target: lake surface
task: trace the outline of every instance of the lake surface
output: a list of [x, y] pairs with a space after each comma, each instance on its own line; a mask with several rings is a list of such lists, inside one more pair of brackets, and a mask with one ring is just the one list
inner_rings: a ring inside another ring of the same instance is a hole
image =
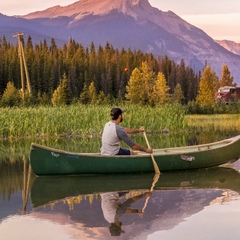
[[[0, 235], [2, 240], [47, 240], [56, 239], [60, 240], [97, 239], [160, 239], [168, 240], [172, 239], [197, 240], [209, 239], [214, 240], [228, 240], [240, 238], [239, 222], [240, 216], [240, 161], [226, 167], [185, 172], [162, 173], [159, 178], [153, 174], [77, 176], [36, 177], [30, 170], [28, 156], [31, 140], [19, 142], [0, 142], [0, 149], [1, 153], [0, 160]], [[228, 136], [206, 134], [192, 137], [188, 135], [174, 136], [149, 137], [152, 146], [177, 146], [198, 144], [223, 139]], [[38, 141], [38, 143], [73, 151], [98, 151], [100, 141], [95, 139], [82, 140], [78, 139], [67, 139], [55, 141]], [[143, 145], [142, 138], [136, 138]]]

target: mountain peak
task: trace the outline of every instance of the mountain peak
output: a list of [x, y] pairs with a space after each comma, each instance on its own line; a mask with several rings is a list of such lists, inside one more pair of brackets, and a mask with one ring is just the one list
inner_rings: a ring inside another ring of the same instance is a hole
[[88, 15], [104, 15], [108, 13], [113, 10], [116, 10], [125, 14], [134, 17], [136, 20], [140, 16], [145, 14], [150, 11], [151, 12], [154, 8], [149, 4], [148, 0], [79, 0], [79, 1], [64, 7], [58, 5], [47, 9], [42, 11], [34, 12], [24, 16], [24, 18], [30, 19], [41, 18], [52, 18], [61, 17], [61, 16], [74, 18], [77, 20], [81, 19]]

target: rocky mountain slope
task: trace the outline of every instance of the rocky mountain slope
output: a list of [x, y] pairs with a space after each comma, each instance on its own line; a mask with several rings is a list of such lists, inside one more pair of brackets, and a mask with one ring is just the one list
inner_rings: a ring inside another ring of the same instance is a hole
[[215, 42], [216, 42], [223, 47], [229, 51], [235, 54], [240, 55], [240, 43], [237, 43], [233, 41], [227, 40], [215, 40]]
[[80, 0], [66, 7], [57, 6], [41, 11], [31, 13], [25, 16], [17, 17], [8, 17], [0, 14], [0, 29], [10, 29], [13, 33], [23, 31], [32, 37], [33, 41], [37, 41], [54, 38], [58, 44], [66, 43], [70, 37], [86, 46], [90, 46], [93, 41], [97, 47], [100, 43], [104, 47], [107, 41], [115, 47], [122, 48], [140, 49], [145, 52], [151, 52], [157, 56], [167, 55], [178, 63], [183, 58], [186, 64], [190, 66], [197, 71], [203, 69], [206, 64], [210, 64], [220, 78], [222, 66], [227, 63], [231, 72], [234, 77], [234, 81], [240, 83], [240, 56], [237, 55], [227, 50], [216, 42], [200, 29], [188, 23], [172, 12], [164, 12], [151, 6], [147, 0]]

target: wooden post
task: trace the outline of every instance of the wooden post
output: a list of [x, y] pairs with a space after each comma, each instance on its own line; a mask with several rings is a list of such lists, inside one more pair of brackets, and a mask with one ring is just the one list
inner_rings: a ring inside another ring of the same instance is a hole
[[22, 41], [21, 37], [25, 34], [22, 32], [23, 33], [18, 33], [13, 35], [13, 37], [18, 37], [18, 46], [20, 62], [20, 66], [21, 80], [22, 89], [23, 99], [24, 101], [25, 95], [25, 86], [24, 75], [23, 68], [24, 66], [25, 73], [27, 84], [27, 89], [30, 96], [32, 96], [32, 92], [31, 87], [29, 76], [26, 62], [24, 52]]
[[27, 83], [27, 87], [29, 95], [31, 96], [32, 92], [31, 87], [29, 76], [28, 70], [26, 62], [24, 53], [23, 46], [22, 42], [20, 42], [22, 54], [22, 57], [24, 65], [26, 79]]

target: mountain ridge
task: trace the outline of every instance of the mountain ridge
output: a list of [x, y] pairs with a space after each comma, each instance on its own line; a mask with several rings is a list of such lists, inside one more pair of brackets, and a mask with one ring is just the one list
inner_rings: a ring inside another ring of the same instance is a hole
[[229, 40], [215, 40], [217, 43], [229, 51], [235, 54], [240, 55], [240, 43], [237, 43], [233, 41]]

